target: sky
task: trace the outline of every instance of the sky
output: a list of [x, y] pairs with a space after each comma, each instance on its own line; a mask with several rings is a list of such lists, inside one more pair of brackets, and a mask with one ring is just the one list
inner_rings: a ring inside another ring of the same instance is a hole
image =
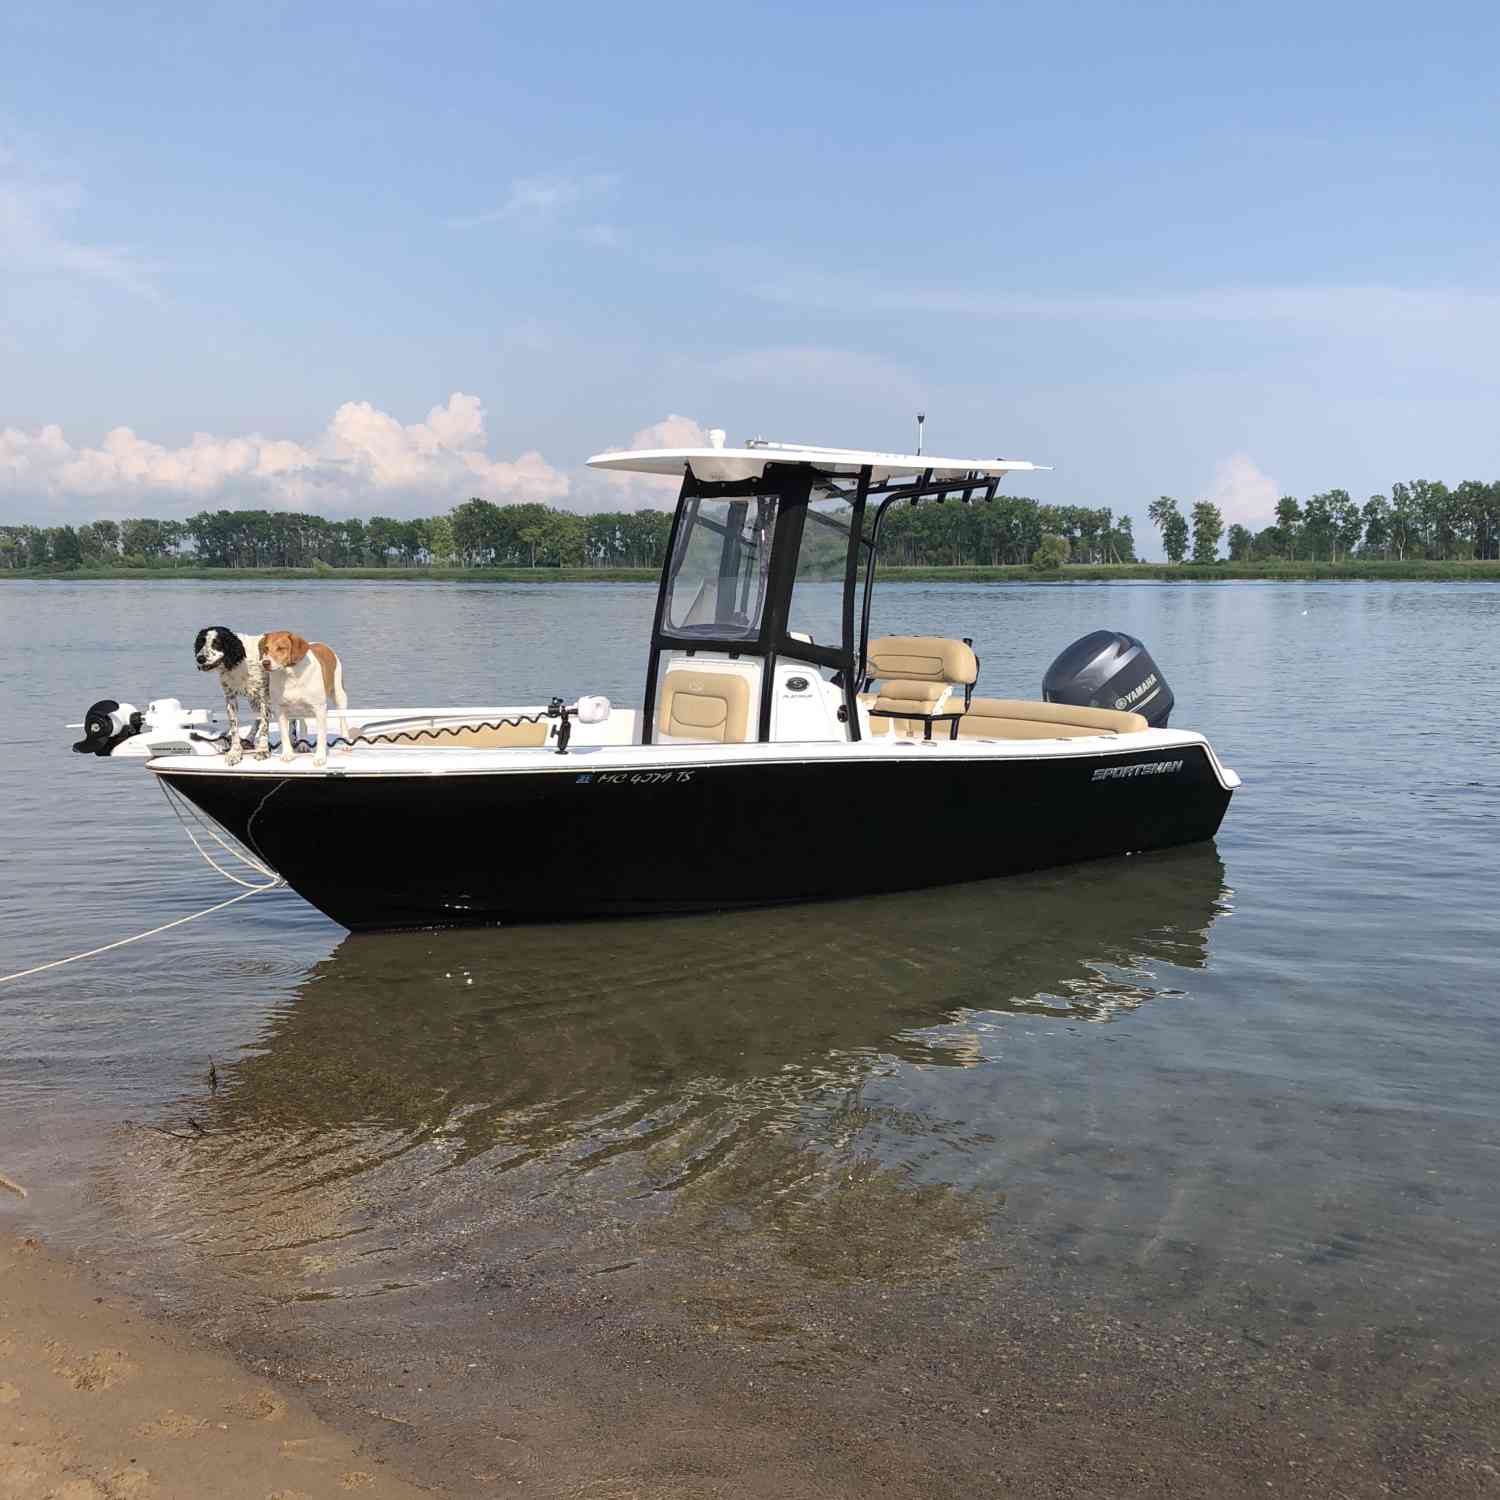
[[1105, 505], [1133, 515], [1147, 554], [1161, 555], [1144, 510], [1158, 494], [1217, 500], [1228, 521], [1267, 524], [1276, 496], [1345, 487], [1361, 499], [1402, 479], [1500, 479], [1500, 5], [1198, 3], [609, 5], [427, 4], [416, 0], [98, 5], [10, 0], [0, 9], [0, 522], [49, 524], [257, 505], [337, 515], [429, 515], [473, 494], [592, 510], [671, 503], [658, 482], [595, 474], [583, 462], [602, 448], [698, 441], [703, 431], [903, 451], [924, 409], [930, 453], [1026, 458], [1055, 467], [1015, 487], [1047, 503]]

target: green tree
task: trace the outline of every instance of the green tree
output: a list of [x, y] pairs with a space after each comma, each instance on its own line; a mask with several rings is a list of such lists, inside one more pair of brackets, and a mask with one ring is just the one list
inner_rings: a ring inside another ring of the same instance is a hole
[[1396, 552], [1399, 560], [1404, 560], [1408, 548], [1416, 544], [1419, 538], [1420, 520], [1414, 498], [1407, 484], [1397, 482], [1392, 486], [1389, 523], [1390, 541]]
[[1334, 527], [1328, 494], [1315, 494], [1309, 498], [1303, 510], [1301, 533], [1310, 559], [1316, 561], [1320, 553], [1331, 555], [1334, 544]]
[[451, 518], [455, 548], [464, 566], [475, 566], [494, 561], [502, 530], [499, 507], [475, 496], [453, 510]]
[[1040, 542], [1032, 557], [1032, 566], [1041, 571], [1051, 571], [1059, 568], [1068, 561], [1071, 554], [1071, 546], [1066, 538], [1058, 534], [1049, 532], [1042, 535]]
[[51, 566], [58, 570], [70, 570], [82, 566], [83, 557], [78, 534], [71, 525], [52, 529], [49, 539]]
[[1337, 489], [1329, 492], [1328, 498], [1333, 542], [1333, 556], [1335, 561], [1340, 551], [1347, 557], [1358, 545], [1364, 530], [1364, 520], [1360, 507], [1344, 489]]
[[428, 524], [428, 535], [427, 548], [430, 560], [434, 566], [445, 567], [451, 566], [455, 555], [455, 544], [453, 524], [450, 518], [444, 514], [432, 518]]
[[1224, 521], [1220, 509], [1210, 501], [1200, 500], [1194, 504], [1192, 511], [1192, 560], [1196, 563], [1211, 563], [1217, 560], [1219, 542], [1224, 532]]
[[1284, 540], [1285, 556], [1288, 561], [1295, 560], [1302, 529], [1302, 513], [1298, 500], [1292, 496], [1283, 496], [1278, 500], [1275, 511], [1277, 527]]
[[1160, 532], [1164, 550], [1169, 560], [1175, 564], [1181, 563], [1187, 551], [1188, 535], [1188, 526], [1179, 509], [1177, 501], [1173, 497], [1161, 496], [1148, 506], [1148, 515]]
[[1227, 540], [1229, 559], [1234, 562], [1247, 562], [1251, 560], [1254, 539], [1248, 529], [1240, 523], [1234, 523], [1228, 529]]
[[1390, 508], [1385, 496], [1377, 494], [1369, 497], [1362, 509], [1364, 532], [1364, 550], [1367, 555], [1384, 557], [1388, 554], [1390, 543]]

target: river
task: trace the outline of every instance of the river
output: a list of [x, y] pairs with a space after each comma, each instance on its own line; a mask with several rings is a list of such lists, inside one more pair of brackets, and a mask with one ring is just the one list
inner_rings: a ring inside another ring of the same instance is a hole
[[[352, 938], [284, 890], [88, 962], [0, 988], [0, 1170], [31, 1188], [25, 1201], [0, 1193], [0, 1225], [35, 1226], [158, 1311], [304, 1389], [404, 1469], [456, 1494], [852, 1494], [1477, 1493], [1493, 1479], [1500, 1412], [1500, 1032], [1495, 958], [1500, 764], [1485, 685], [1500, 651], [1500, 591], [1466, 584], [886, 585], [875, 629], [973, 636], [986, 694], [1034, 697], [1051, 657], [1086, 630], [1119, 627], [1144, 639], [1177, 693], [1176, 725], [1202, 730], [1244, 781], [1214, 844], [910, 896], [689, 919]], [[590, 691], [637, 703], [653, 595], [645, 586], [160, 582], [0, 586], [0, 715], [9, 739], [0, 816], [0, 972], [110, 942], [232, 894], [198, 859], [141, 766], [70, 755], [68, 723], [97, 697], [215, 699], [190, 659], [199, 627], [290, 628], [338, 647], [354, 703], [532, 702]]]

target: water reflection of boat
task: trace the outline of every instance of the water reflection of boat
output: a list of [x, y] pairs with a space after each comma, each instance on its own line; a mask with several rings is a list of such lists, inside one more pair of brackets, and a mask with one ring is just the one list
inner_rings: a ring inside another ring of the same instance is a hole
[[527, 1153], [573, 1135], [607, 1134], [625, 1123], [616, 1111], [659, 1116], [664, 1103], [771, 1083], [788, 1098], [854, 1078], [877, 1058], [960, 1066], [975, 1058], [961, 1022], [975, 1012], [1050, 1012], [1102, 1020], [1179, 982], [1151, 976], [1157, 962], [1192, 969], [1207, 963], [1207, 931], [1225, 903], [1222, 861], [1209, 846], [1008, 881], [1001, 893], [994, 882], [852, 903], [590, 927], [587, 942], [562, 948], [549, 928], [450, 932], [416, 943], [390, 935], [350, 936], [308, 975], [290, 1006], [272, 1018], [260, 1049], [235, 1068], [219, 1104], [224, 1123], [450, 1128], [477, 1150], [503, 1141]]
[[[248, 1055], [220, 1071], [220, 1092], [192, 1105], [209, 1134], [182, 1141], [142, 1132], [119, 1179], [119, 1223], [184, 1244], [282, 1296], [323, 1295], [334, 1272], [368, 1290], [433, 1276], [434, 1248], [462, 1236], [477, 1254], [487, 1230], [556, 1255], [574, 1255], [589, 1237], [644, 1213], [638, 1232], [703, 1248], [718, 1235], [768, 1229], [779, 1254], [816, 1274], [896, 1274], [942, 1263], [983, 1226], [992, 1198], [960, 1160], [996, 1121], [948, 1120], [939, 1072], [984, 1061], [999, 1016], [1042, 1011], [1101, 1021], [1185, 984], [1185, 975], [1208, 964], [1208, 930], [1226, 906], [1223, 865], [1211, 846], [909, 896], [588, 928], [588, 943], [561, 947], [554, 929], [349, 937], [309, 973]], [[921, 1109], [890, 1102], [917, 1074], [929, 1076]]]

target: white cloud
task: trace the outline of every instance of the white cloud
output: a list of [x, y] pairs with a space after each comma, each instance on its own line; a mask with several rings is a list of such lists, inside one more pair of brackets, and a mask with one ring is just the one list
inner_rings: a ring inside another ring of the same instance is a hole
[[1237, 453], [1217, 462], [1213, 479], [1204, 497], [1219, 507], [1227, 527], [1239, 522], [1253, 532], [1273, 523], [1276, 502], [1283, 492], [1274, 480], [1263, 472], [1247, 453]]
[[339, 407], [321, 434], [308, 443], [256, 435], [222, 438], [200, 433], [176, 449], [145, 439], [126, 426], [112, 429], [97, 446], [73, 446], [57, 424], [30, 431], [0, 428], [0, 501], [17, 519], [52, 520], [123, 514], [182, 514], [208, 506], [309, 509], [325, 514], [388, 509], [422, 513], [443, 509], [475, 493], [498, 502], [529, 500], [555, 504], [569, 497], [570, 479], [532, 449], [509, 461], [487, 453], [483, 406], [477, 397], [456, 392], [422, 422], [405, 424], [367, 402], [348, 402]]
[[78, 214], [83, 195], [79, 185], [27, 164], [13, 147], [0, 146], [0, 272], [13, 276], [54, 277], [104, 282], [147, 297], [156, 295], [151, 279], [153, 266], [133, 252], [120, 247], [91, 244], [70, 234], [67, 227]]
[[[668, 509], [674, 507], [681, 480], [675, 477], [594, 470], [588, 470], [575, 496], [575, 508], [590, 512], [649, 508]], [[606, 451], [709, 446], [708, 430], [692, 418], [677, 414], [670, 414], [659, 421], [637, 430], [626, 443], [611, 447]]]
[[[514, 178], [504, 201], [494, 208], [477, 213], [452, 217], [447, 221], [450, 227], [464, 229], [505, 222], [530, 230], [549, 229], [571, 216], [583, 205], [608, 193], [619, 179], [610, 173], [584, 175], [556, 173]], [[601, 228], [594, 226], [584, 231], [586, 237], [597, 239]], [[615, 232], [606, 230], [604, 242], [611, 242]]]

